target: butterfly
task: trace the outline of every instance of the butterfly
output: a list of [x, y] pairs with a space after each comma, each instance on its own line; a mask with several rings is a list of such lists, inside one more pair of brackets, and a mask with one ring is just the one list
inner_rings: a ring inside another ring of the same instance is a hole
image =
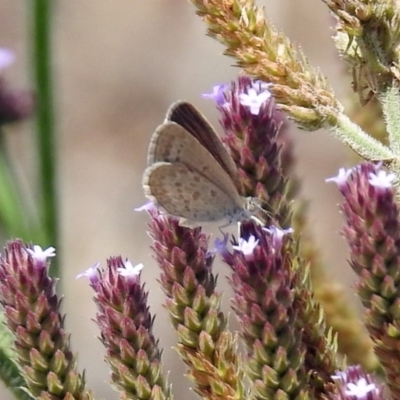
[[148, 151], [148, 165], [143, 176], [143, 186], [146, 197], [166, 213], [181, 219], [180, 224], [186, 226], [198, 226], [199, 223], [227, 219], [228, 223], [250, 219], [260, 208], [259, 199], [240, 195], [237, 188], [238, 178], [238, 170], [233, 160], [213, 128], [202, 114], [190, 103], [183, 101], [179, 101], [171, 105], [167, 113], [165, 121], [157, 127], [151, 138]]

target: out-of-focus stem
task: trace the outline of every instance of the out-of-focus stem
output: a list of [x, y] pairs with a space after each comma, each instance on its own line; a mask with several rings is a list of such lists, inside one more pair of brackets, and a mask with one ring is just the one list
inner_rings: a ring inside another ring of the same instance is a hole
[[[37, 107], [37, 113], [36, 117], [37, 127], [37, 148], [39, 163], [39, 190], [41, 194], [40, 202], [40, 217], [46, 233], [46, 245], [51, 245], [58, 248], [58, 221], [56, 187], [56, 172], [55, 129], [52, 84], [51, 45], [51, 7], [54, 3], [50, 0], [34, 0], [31, 4], [31, 25], [33, 41], [32, 66], [34, 73]], [[58, 275], [55, 269], [53, 264], [53, 273]]]

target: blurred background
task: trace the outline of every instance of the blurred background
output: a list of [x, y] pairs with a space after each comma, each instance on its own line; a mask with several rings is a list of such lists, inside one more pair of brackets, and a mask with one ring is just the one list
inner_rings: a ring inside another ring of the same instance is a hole
[[[197, 105], [218, 128], [217, 114], [211, 101], [202, 99], [201, 94], [209, 92], [214, 84], [226, 82], [236, 78], [239, 70], [232, 66], [234, 61], [221, 55], [223, 47], [205, 35], [205, 26], [187, 0], [79, 0], [56, 0], [53, 4], [53, 31], [52, 36], [56, 114], [59, 201], [61, 213], [61, 245], [57, 250], [63, 270], [61, 282], [67, 328], [72, 334], [72, 346], [79, 354], [79, 367], [86, 370], [88, 385], [92, 387], [97, 398], [116, 398], [118, 394], [109, 387], [107, 369], [103, 361], [104, 352], [97, 336], [98, 332], [93, 320], [96, 311], [86, 279], [76, 280], [75, 276], [100, 260], [104, 266], [106, 258], [112, 255], [127, 257], [135, 264], [141, 262], [146, 265], [142, 276], [148, 290], [152, 313], [156, 313], [155, 334], [164, 349], [165, 370], [169, 370], [176, 398], [195, 398], [183, 376], [184, 369], [174, 350], [174, 333], [162, 308], [163, 296], [157, 282], [158, 270], [150, 255], [150, 240], [146, 234], [147, 215], [133, 211], [145, 201], [141, 184], [149, 139], [156, 126], [161, 123], [169, 104], [179, 99], [186, 99]], [[309, 132], [298, 131], [293, 127], [298, 163], [297, 173], [303, 179], [303, 196], [310, 200], [310, 221], [316, 242], [320, 245], [331, 277], [348, 285], [350, 299], [356, 301], [352, 289], [352, 275], [346, 263], [346, 246], [339, 233], [342, 220], [337, 208], [338, 199], [336, 185], [328, 185], [323, 180], [336, 174], [339, 167], [350, 165], [348, 150], [325, 131]], [[333, 21], [322, 1], [263, 0], [269, 18], [297, 44], [302, 47], [312, 64], [318, 65], [330, 81], [341, 101], [345, 101], [349, 89], [347, 77], [331, 40]], [[6, 71], [7, 80], [16, 87], [31, 87], [32, 74], [29, 68], [30, 43], [29, 20], [29, 0], [0, 0], [0, 47], [7, 47], [16, 51], [17, 63]], [[31, 172], [36, 161], [30, 151], [33, 141], [34, 124], [31, 120], [6, 126], [4, 134], [16, 168], [29, 193], [35, 190], [35, 178]], [[228, 271], [223, 264], [217, 262], [221, 289], [226, 292], [224, 306], [228, 311], [230, 291], [225, 282]], [[10, 395], [0, 386], [0, 399], [10, 400]]]

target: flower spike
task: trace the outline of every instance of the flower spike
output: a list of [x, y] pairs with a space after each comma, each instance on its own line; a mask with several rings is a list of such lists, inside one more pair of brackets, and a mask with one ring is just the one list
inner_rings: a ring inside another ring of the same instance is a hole
[[358, 276], [357, 291], [365, 310], [366, 326], [375, 344], [375, 351], [387, 376], [388, 388], [393, 398], [400, 398], [400, 383], [398, 379], [398, 372], [400, 368], [400, 319], [397, 311], [398, 297], [400, 290], [400, 234], [399, 207], [395, 199], [396, 193], [393, 183], [394, 175], [384, 171], [382, 165], [365, 162], [352, 170], [345, 183], [338, 185], [345, 201], [341, 207], [346, 220], [343, 232], [350, 246], [350, 265]]
[[49, 265], [46, 259], [54, 255], [54, 248], [43, 251], [39, 246], [27, 247], [20, 241], [13, 241], [8, 243], [4, 253], [0, 256], [0, 296], [1, 302], [4, 306], [8, 326], [15, 336], [15, 345], [18, 358], [27, 387], [27, 391], [35, 398], [48, 399], [52, 398], [84, 399], [88, 400], [92, 398], [91, 393], [85, 389], [85, 383], [84, 376], [78, 372], [74, 355], [69, 346], [69, 336], [64, 329], [64, 318], [60, 313], [60, 300], [55, 292], [56, 280], [47, 275]]

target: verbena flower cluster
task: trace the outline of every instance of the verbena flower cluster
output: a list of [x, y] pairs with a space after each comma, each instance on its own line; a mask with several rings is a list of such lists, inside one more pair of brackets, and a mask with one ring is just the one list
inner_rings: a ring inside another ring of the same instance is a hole
[[[240, 221], [238, 236], [223, 234], [212, 243], [202, 227], [183, 227], [176, 216], [168, 215], [154, 204], [145, 205], [150, 221], [148, 226], [155, 261], [160, 269], [159, 283], [165, 295], [165, 306], [177, 339], [176, 349], [185, 365], [194, 390], [204, 400], [258, 400], [395, 400], [400, 399], [400, 227], [398, 198], [400, 133], [398, 114], [400, 102], [399, 70], [400, 12], [395, 1], [324, 1], [337, 17], [336, 45], [355, 73], [354, 87], [362, 100], [382, 109], [387, 132], [386, 144], [367, 134], [343, 112], [343, 108], [321, 74], [307, 63], [301, 53], [265, 19], [264, 12], [250, 0], [191, 0], [208, 26], [208, 34], [221, 41], [247, 74], [230, 83], [217, 85], [204, 97], [214, 101], [223, 133], [222, 139], [238, 170], [237, 189], [241, 196], [259, 199], [260, 219]], [[2, 340], [15, 343], [12, 347], [0, 346], [0, 375], [17, 397], [55, 400], [93, 399], [93, 393], [86, 387], [84, 374], [78, 371], [60, 309], [60, 299], [54, 290], [57, 280], [49, 276], [50, 259], [56, 252], [14, 240], [9, 242], [0, 257], [0, 297], [8, 330], [2, 329]], [[112, 383], [122, 399], [173, 399], [173, 390], [162, 364], [162, 352], [153, 329], [154, 318], [147, 302], [148, 294], [141, 280], [142, 263], [136, 265], [121, 257], [112, 257], [104, 268], [98, 262], [77, 277], [89, 279], [97, 309], [96, 318]], [[343, 198], [340, 209], [344, 217], [343, 235], [349, 244], [349, 265], [358, 277], [355, 289], [363, 307], [365, 331], [360, 329], [361, 322], [336, 285], [326, 279], [316, 250], [307, 231], [304, 204], [298, 200], [299, 181], [294, 172], [293, 144], [288, 133], [290, 127], [284, 112], [305, 130], [327, 128], [366, 160], [352, 168], [339, 170], [338, 175], [326, 180], [336, 185]], [[238, 335], [229, 329], [213, 267], [216, 258], [222, 259], [230, 268], [228, 279], [233, 291], [232, 308], [241, 325]], [[12, 55], [0, 51], [0, 69], [12, 62]]]

